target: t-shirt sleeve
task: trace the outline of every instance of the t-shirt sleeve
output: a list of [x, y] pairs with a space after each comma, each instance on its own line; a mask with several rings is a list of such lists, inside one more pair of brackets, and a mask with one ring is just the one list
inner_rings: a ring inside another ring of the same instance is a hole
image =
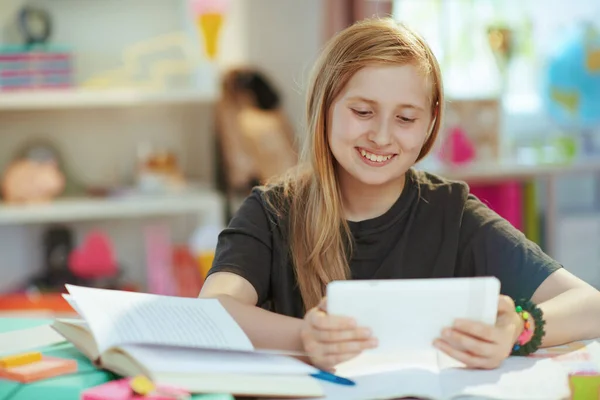
[[526, 238], [524, 234], [472, 195], [468, 195], [460, 228], [459, 249], [459, 263], [462, 268], [468, 268], [477, 276], [495, 276], [501, 281], [501, 292], [515, 299], [530, 299], [541, 283], [551, 274], [563, 266], [543, 252], [537, 244]]
[[208, 275], [218, 272], [228, 272], [236, 274], [244, 278], [252, 284], [258, 295], [258, 305], [263, 304], [268, 299], [270, 288], [270, 274], [272, 255], [272, 235], [266, 211], [259, 193], [254, 191], [247, 197], [234, 215], [226, 228], [220, 233], [213, 263]]

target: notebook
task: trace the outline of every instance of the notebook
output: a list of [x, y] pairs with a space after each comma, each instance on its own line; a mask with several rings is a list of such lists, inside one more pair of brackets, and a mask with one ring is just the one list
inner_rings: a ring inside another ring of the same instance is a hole
[[314, 368], [292, 357], [269, 351], [256, 350], [241, 328], [222, 306], [218, 300], [185, 298], [66, 285], [69, 293], [65, 297], [82, 319], [57, 319], [51, 326], [98, 366], [122, 376], [146, 375], [157, 384], [176, 387], [194, 393], [227, 393], [241, 396], [318, 397], [323, 394], [322, 385], [309, 375], [318, 371]]
[[355, 386], [345, 386], [324, 382], [325, 400], [359, 400], [413, 398], [432, 400], [484, 399], [503, 400], [560, 400], [569, 398], [570, 393], [568, 373], [559, 363], [549, 359], [537, 359], [526, 357], [511, 357], [499, 368], [491, 370], [470, 370], [459, 368], [440, 369], [424, 362], [410, 363], [380, 372], [365, 373], [352, 377]]

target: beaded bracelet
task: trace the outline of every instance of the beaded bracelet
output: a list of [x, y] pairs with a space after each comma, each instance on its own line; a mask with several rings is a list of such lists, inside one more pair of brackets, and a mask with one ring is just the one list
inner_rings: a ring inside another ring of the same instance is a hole
[[[544, 326], [545, 322], [543, 318], [543, 312], [534, 303], [529, 300], [522, 300], [517, 303], [516, 311], [524, 321], [524, 328], [513, 348], [511, 355], [525, 356], [535, 352], [541, 344], [542, 339], [545, 334]], [[531, 319], [534, 323], [534, 328], [531, 327]]]

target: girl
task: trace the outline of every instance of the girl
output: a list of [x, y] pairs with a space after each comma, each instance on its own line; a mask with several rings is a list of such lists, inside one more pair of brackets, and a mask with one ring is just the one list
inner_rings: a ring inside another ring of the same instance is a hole
[[509, 354], [528, 354], [541, 344], [548, 346], [600, 336], [600, 293], [562, 268], [519, 232], [469, 193], [468, 185], [412, 169], [431, 149], [441, 127], [444, 100], [440, 68], [428, 45], [415, 33], [386, 19], [361, 21], [341, 32], [329, 42], [318, 60], [308, 92], [307, 115], [308, 129], [301, 166], [291, 174], [265, 187], [254, 189], [220, 236], [213, 265], [200, 296], [218, 298], [251, 339], [256, 347], [306, 352], [314, 365], [327, 370], [377, 345], [377, 338], [349, 319], [328, 315], [323, 297], [327, 282], [344, 279], [388, 279], [495, 276], [501, 281], [502, 290], [495, 327], [471, 321], [458, 321], [443, 331], [434, 346], [472, 368], [496, 368]]

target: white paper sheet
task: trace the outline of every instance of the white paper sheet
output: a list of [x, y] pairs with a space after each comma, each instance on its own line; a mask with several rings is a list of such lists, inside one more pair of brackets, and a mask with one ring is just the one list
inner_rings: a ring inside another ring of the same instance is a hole
[[394, 371], [372, 374], [362, 374], [354, 378], [356, 386], [346, 386], [325, 382], [323, 384], [327, 399], [363, 400], [374, 399], [391, 399], [401, 397], [419, 397], [437, 400], [448, 400], [458, 398], [482, 399], [525, 400], [560, 400], [569, 396], [568, 373], [559, 363], [548, 359], [539, 359], [519, 357], [510, 357], [500, 368], [493, 370], [448, 369], [441, 372], [420, 367], [399, 367]]
[[198, 374], [205, 373], [242, 373], [280, 375], [308, 375], [318, 372], [317, 369], [293, 358], [279, 355], [259, 353], [208, 350], [139, 345], [126, 345], [121, 348], [151, 371], [157, 373], [161, 372]]
[[66, 342], [65, 338], [59, 334], [48, 324], [36, 327], [14, 331], [4, 333], [0, 333], [0, 355], [7, 354], [12, 354], [27, 351], [34, 349]]

